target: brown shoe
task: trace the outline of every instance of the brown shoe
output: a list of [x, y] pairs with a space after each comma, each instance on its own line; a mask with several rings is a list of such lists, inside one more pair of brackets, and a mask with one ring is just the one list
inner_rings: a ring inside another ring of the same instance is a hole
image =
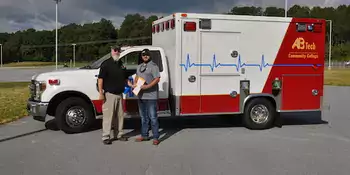
[[109, 145], [112, 144], [112, 140], [110, 139], [105, 139], [107, 140], [103, 140], [103, 142], [105, 145]]
[[150, 139], [149, 138], [139, 137], [135, 139], [136, 142], [149, 141]]
[[128, 138], [126, 137], [121, 137], [117, 139], [120, 141], [128, 141]]
[[159, 140], [153, 140], [153, 145], [157, 145], [161, 142]]

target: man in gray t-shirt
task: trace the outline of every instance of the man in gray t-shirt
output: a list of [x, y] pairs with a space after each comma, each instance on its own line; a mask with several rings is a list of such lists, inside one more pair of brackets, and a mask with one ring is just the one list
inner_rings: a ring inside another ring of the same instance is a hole
[[146, 63], [142, 63], [139, 65], [138, 66], [136, 74], [139, 77], [141, 77], [146, 81], [145, 84], [139, 94], [139, 98], [141, 99], [156, 100], [158, 99], [159, 88], [158, 83], [154, 84], [149, 87], [146, 86], [152, 84], [152, 80], [153, 81], [160, 77], [159, 69], [157, 65], [151, 60], [150, 61]]
[[141, 119], [141, 137], [137, 138], [136, 141], [142, 141], [149, 140], [148, 132], [149, 128], [149, 121], [151, 121], [151, 125], [153, 136], [153, 144], [158, 146], [159, 142], [159, 125], [157, 113], [157, 107], [159, 88], [158, 83], [160, 79], [160, 75], [158, 66], [153, 62], [150, 53], [149, 49], [144, 49], [141, 54], [143, 63], [140, 64], [137, 68], [135, 83], [136, 83], [139, 76], [145, 80], [145, 84], [141, 88], [141, 90], [138, 95], [138, 100], [139, 112]]

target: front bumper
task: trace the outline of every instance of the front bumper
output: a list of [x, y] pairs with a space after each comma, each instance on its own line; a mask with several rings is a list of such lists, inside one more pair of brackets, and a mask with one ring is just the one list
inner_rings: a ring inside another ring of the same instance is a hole
[[46, 115], [47, 113], [48, 103], [41, 102], [37, 102], [29, 100], [28, 99], [27, 106], [27, 110], [30, 116], [33, 116], [34, 119], [40, 121], [45, 122]]

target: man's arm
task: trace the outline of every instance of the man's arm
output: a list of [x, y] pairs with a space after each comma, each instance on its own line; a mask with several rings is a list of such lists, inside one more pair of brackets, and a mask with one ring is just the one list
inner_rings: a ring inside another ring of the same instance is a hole
[[103, 79], [102, 78], [98, 78], [98, 88], [100, 95], [103, 94]]
[[100, 95], [103, 95], [103, 79], [105, 78], [106, 74], [105, 68], [102, 66], [101, 66], [98, 77], [98, 88]]

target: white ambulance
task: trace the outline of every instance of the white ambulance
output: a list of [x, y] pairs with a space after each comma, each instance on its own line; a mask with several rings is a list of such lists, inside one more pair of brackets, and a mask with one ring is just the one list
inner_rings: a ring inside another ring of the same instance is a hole
[[[321, 111], [323, 94], [325, 35], [325, 20], [319, 19], [312, 19], [252, 16], [244, 16], [213, 14], [175, 13], [154, 22], [152, 28], [152, 46], [137, 46], [124, 48], [121, 54], [122, 59], [130, 75], [136, 74], [136, 67], [140, 62], [140, 52], [145, 48], [150, 48], [153, 60], [159, 67], [161, 76], [158, 108], [159, 116], [190, 116], [243, 114], [243, 120], [246, 127], [252, 129], [264, 129], [272, 127], [274, 121], [280, 112], [311, 111]], [[89, 65], [75, 70], [61, 70], [44, 73], [33, 76], [31, 86], [31, 97], [28, 102], [28, 110], [35, 120], [45, 121], [47, 115], [54, 116], [58, 123], [59, 128], [65, 132], [82, 132], [89, 128], [102, 113], [102, 105], [97, 88], [97, 77], [101, 63], [110, 57], [110, 53]], [[128, 92], [124, 96], [124, 109], [127, 117], [138, 117], [137, 98]]]

